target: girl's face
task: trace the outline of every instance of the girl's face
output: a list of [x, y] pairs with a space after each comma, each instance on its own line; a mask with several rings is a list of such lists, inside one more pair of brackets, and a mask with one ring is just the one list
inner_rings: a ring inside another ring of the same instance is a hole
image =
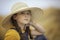
[[29, 10], [25, 10], [27, 11], [23, 11], [18, 13], [17, 14], [14, 19], [18, 22], [24, 24], [28, 24], [30, 22], [31, 18], [31, 11]]

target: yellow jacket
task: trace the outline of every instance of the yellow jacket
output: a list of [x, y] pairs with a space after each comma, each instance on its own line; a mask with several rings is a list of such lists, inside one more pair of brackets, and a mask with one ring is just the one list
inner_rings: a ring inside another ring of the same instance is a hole
[[[17, 31], [13, 29], [9, 29], [6, 33], [4, 39], [5, 40], [20, 40], [20, 36], [18, 32]], [[32, 27], [29, 29], [33, 30], [35, 28]], [[29, 38], [29, 40], [30, 40], [30, 39]]]
[[20, 40], [20, 38], [19, 34], [16, 30], [12, 29], [9, 29], [11, 30], [8, 30], [6, 34], [5, 35], [5, 36], [4, 40]]

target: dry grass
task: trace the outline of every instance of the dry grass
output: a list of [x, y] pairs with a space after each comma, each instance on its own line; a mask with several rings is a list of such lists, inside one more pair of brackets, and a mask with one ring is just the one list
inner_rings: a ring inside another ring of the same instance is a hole
[[60, 9], [51, 8], [47, 8], [49, 9], [44, 10], [44, 15], [42, 19], [45, 19], [43, 21], [45, 22], [42, 23], [45, 28], [46, 28], [46, 32], [45, 35], [47, 36], [48, 40], [60, 40]]

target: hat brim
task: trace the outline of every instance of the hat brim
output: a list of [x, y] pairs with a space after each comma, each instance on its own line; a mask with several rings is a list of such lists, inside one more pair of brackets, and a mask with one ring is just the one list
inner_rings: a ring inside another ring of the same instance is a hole
[[[20, 9], [15, 11], [15, 12], [11, 12], [11, 14], [10, 14], [3, 19], [2, 21], [2, 23], [1, 23], [3, 27], [4, 27], [6, 28], [9, 29], [9, 28], [12, 28], [12, 24], [10, 20], [12, 16], [13, 15], [17, 13], [25, 10], [31, 10], [31, 14], [32, 14], [32, 21], [35, 21], [35, 22], [40, 20], [40, 16], [43, 13], [43, 10], [39, 8], [36, 7], [27, 7], [27, 8]], [[9, 26], [10, 26], [10, 27]], [[8, 28], [7, 27], [8, 27]]]

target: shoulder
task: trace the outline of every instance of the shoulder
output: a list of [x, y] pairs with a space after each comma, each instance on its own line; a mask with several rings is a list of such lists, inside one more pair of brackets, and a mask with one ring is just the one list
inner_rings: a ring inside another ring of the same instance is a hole
[[17, 31], [13, 29], [9, 29], [6, 33], [4, 39], [5, 40], [20, 40], [20, 37]]
[[9, 29], [6, 33], [6, 35], [15, 35], [16, 34], [17, 36], [18, 32], [17, 31], [13, 29]]

